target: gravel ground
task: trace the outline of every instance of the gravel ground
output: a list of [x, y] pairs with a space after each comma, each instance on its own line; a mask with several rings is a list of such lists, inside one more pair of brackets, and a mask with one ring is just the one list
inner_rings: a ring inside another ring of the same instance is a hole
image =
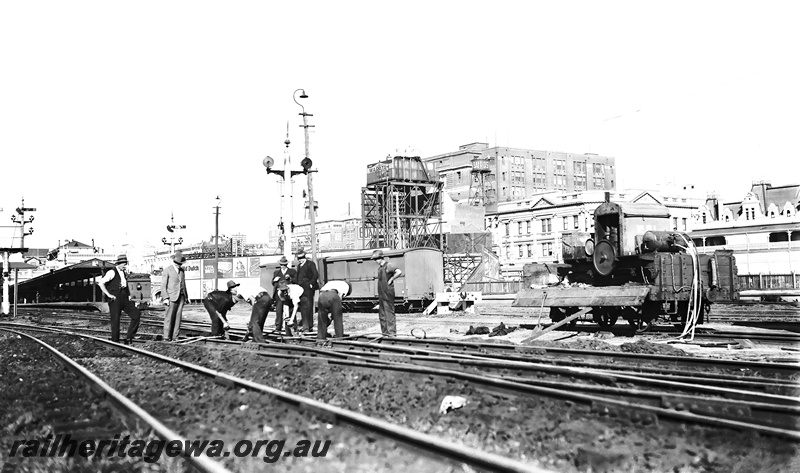
[[[352, 410], [374, 416], [475, 448], [562, 472], [611, 471], [707, 471], [730, 472], [761, 471], [765, 472], [800, 471], [793, 444], [752, 434], [665, 422], [647, 426], [621, 419], [592, 413], [588, 407], [542, 397], [511, 398], [488, 392], [468, 383], [435, 376], [423, 376], [367, 369], [353, 369], [300, 360], [282, 360], [259, 356], [245, 350], [221, 350], [211, 348], [150, 343], [149, 349]], [[446, 395], [457, 395], [468, 399], [464, 408], [442, 415], [437, 410]]]
[[[644, 426], [590, 412], [588, 407], [544, 398], [513, 399], [486, 392], [463, 382], [391, 372], [349, 369], [310, 362], [269, 359], [246, 351], [224, 351], [196, 346], [183, 347], [151, 342], [149, 348], [206, 366], [388, 420], [474, 447], [559, 471], [569, 472], [604, 471], [708, 472], [800, 472], [796, 445], [756, 435], [663, 422], [657, 426]], [[550, 332], [534, 342], [528, 340], [534, 331], [519, 329], [503, 337], [463, 336], [469, 327], [481, 325], [493, 328], [503, 322], [508, 326], [536, 323], [536, 317], [513, 314], [488, 315], [484, 313], [422, 316], [411, 314], [398, 314], [398, 334], [409, 334], [414, 327], [424, 329], [427, 337], [587, 349], [609, 349], [668, 354], [687, 354], [728, 359], [788, 361], [794, 358], [778, 347], [758, 346], [754, 349], [710, 348], [687, 344], [668, 345], [654, 336], [575, 335], [562, 341], [570, 332]], [[377, 313], [345, 314], [345, 332], [349, 334], [379, 333]], [[461, 395], [469, 401], [464, 408], [442, 415], [437, 411], [445, 395]], [[254, 435], [265, 426], [274, 429], [268, 420], [245, 420], [230, 433], [242, 437], [241, 431]], [[249, 305], [239, 303], [228, 316], [233, 326], [243, 328], [249, 319]], [[151, 373], [133, 384], [157, 384], [171, 387], [166, 392], [174, 392], [169, 378]], [[187, 320], [207, 322], [209, 318], [201, 306], [189, 306], [184, 313]], [[199, 396], [195, 388], [184, 401], [193, 406]], [[374, 465], [379, 470], [399, 469], [396, 464]], [[265, 419], [270, 419], [271, 409], [258, 412]], [[273, 325], [274, 312], [267, 319], [267, 328]], [[299, 462], [296, 468], [318, 465]], [[290, 464], [280, 460], [275, 466]]]
[[2, 472], [70, 472], [123, 471], [130, 472], [153, 471], [181, 471], [179, 464], [173, 461], [160, 465], [133, 458], [91, 459], [59, 457], [53, 458], [22, 458], [23, 449], [18, 448], [14, 457], [10, 458], [13, 442], [20, 440], [46, 439], [48, 435], [69, 434], [75, 439], [87, 430], [77, 427], [81, 422], [97, 424], [87, 429], [93, 432], [92, 438], [112, 438], [115, 434], [145, 439], [149, 438], [146, 432], [126, 428], [119, 422], [119, 418], [101, 399], [86, 388], [86, 383], [76, 375], [64, 368], [50, 352], [35, 343], [12, 334], [0, 331], [0, 465], [4, 465]]

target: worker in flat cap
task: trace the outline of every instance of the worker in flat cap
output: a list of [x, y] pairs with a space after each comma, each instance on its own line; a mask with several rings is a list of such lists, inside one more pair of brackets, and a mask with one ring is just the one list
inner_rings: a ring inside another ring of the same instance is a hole
[[301, 248], [296, 255], [298, 261], [297, 272], [297, 284], [303, 288], [303, 292], [300, 303], [300, 309], [302, 321], [302, 331], [307, 332], [313, 330], [314, 322], [314, 299], [315, 293], [319, 288], [319, 275], [318, 270], [314, 262], [307, 260], [305, 251]]
[[325, 341], [328, 337], [327, 330], [331, 323], [333, 324], [335, 337], [340, 338], [344, 336], [343, 329], [342, 299], [350, 294], [351, 288], [347, 282], [334, 280], [335, 281], [329, 281], [321, 287], [318, 299], [317, 338], [318, 341]]
[[163, 330], [163, 336], [164, 340], [169, 341], [177, 340], [180, 332], [182, 317], [182, 312], [185, 304], [188, 299], [188, 292], [186, 286], [185, 276], [183, 265], [186, 259], [181, 251], [177, 251], [173, 257], [172, 263], [165, 267], [162, 273], [161, 290], [162, 301], [167, 304], [164, 321]]
[[130, 299], [130, 291], [127, 282], [127, 270], [128, 260], [126, 254], [120, 254], [114, 264], [114, 267], [107, 271], [104, 275], [98, 282], [98, 286], [108, 299], [111, 323], [111, 340], [115, 342], [120, 342], [120, 318], [122, 310], [129, 316], [131, 320], [128, 326], [126, 337], [123, 343], [130, 344], [138, 330], [140, 319], [140, 311]]
[[248, 330], [243, 341], [247, 342], [251, 336], [256, 343], [266, 343], [263, 333], [264, 325], [270, 308], [272, 303], [271, 291], [255, 283], [246, 283], [237, 288], [237, 297], [249, 303], [252, 307], [250, 320], [248, 324]]
[[394, 265], [388, 261], [382, 250], [374, 250], [370, 258], [378, 263], [377, 279], [378, 283], [379, 315], [379, 320], [383, 336], [396, 336], [395, 298], [395, 294], [394, 281], [402, 275], [402, 271]]
[[274, 289], [272, 298], [275, 303], [276, 316], [275, 327], [276, 331], [280, 332], [283, 328], [283, 301], [277, 295], [279, 282], [283, 280], [290, 284], [294, 283], [298, 277], [295, 269], [289, 267], [289, 261], [286, 256], [282, 256], [279, 262], [280, 267], [274, 271], [272, 281]]
[[296, 284], [290, 284], [285, 280], [278, 282], [278, 288], [277, 295], [278, 299], [282, 301], [281, 307], [283, 308], [283, 312], [277, 316], [282, 317], [286, 335], [292, 337], [292, 328], [296, 328], [296, 315], [299, 308], [300, 302], [304, 289], [300, 286]]
[[237, 303], [237, 288], [239, 284], [232, 280], [227, 282], [227, 289], [224, 291], [218, 290], [210, 292], [203, 301], [203, 303], [211, 319], [211, 336], [217, 336], [229, 339], [227, 332], [230, 327], [226, 315], [229, 310]]

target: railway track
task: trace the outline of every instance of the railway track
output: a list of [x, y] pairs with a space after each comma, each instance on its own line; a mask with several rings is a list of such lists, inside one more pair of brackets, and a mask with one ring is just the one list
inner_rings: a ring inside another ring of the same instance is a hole
[[[751, 385], [742, 389], [739, 396], [727, 399], [709, 394], [707, 378], [726, 385], [730, 380], [721, 373], [704, 373], [702, 378], [690, 380], [683, 384], [701, 383], [701, 392], [677, 385], [654, 383], [645, 379], [647, 374], [636, 374], [638, 385], [625, 378], [623, 373], [595, 369], [577, 369], [555, 363], [539, 363], [546, 366], [510, 366], [507, 362], [518, 363], [513, 357], [518, 356], [523, 358], [541, 354], [541, 349], [516, 349], [507, 345], [448, 342], [433, 340], [399, 339], [336, 341], [329, 347], [318, 347], [312, 340], [297, 338], [279, 344], [280, 337], [273, 337], [274, 342], [266, 346], [204, 339], [186, 340], [189, 345], [148, 343], [148, 348], [183, 356], [185, 350], [202, 350], [195, 345], [215, 346], [250, 360], [254, 353], [266, 360], [302, 363], [302, 370], [319, 365], [320, 369], [340, 368], [349, 371], [396, 373], [406, 379], [410, 375], [416, 379], [429, 377], [464, 382], [481, 392], [521, 399], [540, 399], [549, 398], [588, 409], [583, 415], [595, 416], [608, 422], [619, 420], [640, 429], [651, 430], [674, 424], [705, 425], [706, 431], [753, 432], [793, 444], [797, 442], [797, 405], [790, 403], [778, 403], [775, 398], [763, 397], [765, 391], [793, 388], [793, 384], [779, 378], [786, 375], [784, 371], [764, 372], [770, 376], [740, 376]], [[563, 361], [585, 353], [571, 353], [567, 355], [551, 351], [554, 359]], [[362, 344], [372, 345], [370, 350], [358, 351], [351, 348]], [[414, 352], [378, 349], [377, 345], [386, 348], [409, 348]], [[332, 350], [333, 344], [346, 343], [347, 349]], [[441, 344], [450, 345], [452, 352], [424, 353], [444, 350]], [[730, 370], [740, 370], [744, 364], [732, 364]], [[757, 375], [761, 371], [750, 369], [750, 373]], [[577, 374], [586, 374], [576, 382]], [[206, 360], [204, 355], [194, 361]], [[768, 368], [780, 368], [773, 363]]]
[[[795, 438], [796, 434], [781, 429], [793, 431], [800, 425], [800, 400], [790, 395], [798, 393], [798, 384], [790, 380], [724, 375], [692, 376], [690, 371], [683, 377], [658, 371], [640, 372], [567, 366], [533, 362], [530, 358], [491, 357], [392, 347], [382, 350], [371, 347], [363, 351], [353, 350], [353, 343], [343, 342], [349, 347], [339, 350], [290, 344], [249, 345], [259, 354], [265, 356], [308, 357], [326, 360], [330, 363], [345, 366], [398, 370], [420, 375], [435, 374], [466, 380], [496, 390], [513, 392], [518, 395], [547, 395], [593, 405], [609, 403], [614, 409], [644, 418], [656, 416], [712, 425], [748, 428], [764, 433]], [[724, 416], [746, 418], [750, 426], [728, 424], [710, 416], [716, 409]], [[240, 343], [215, 340], [203, 340], [199, 343], [235, 348]], [[690, 410], [703, 415], [688, 418], [674, 411]], [[552, 375], [563, 380], [541, 379], [543, 374]], [[563, 378], [582, 379], [580, 384]], [[754, 425], [769, 427], [762, 431]], [[579, 392], [590, 396], [572, 395]]]
[[[222, 372], [206, 368], [138, 348], [116, 344], [112, 342], [87, 335], [71, 334], [58, 330], [39, 327], [27, 327], [32, 331], [56, 333], [60, 336], [74, 337], [135, 355], [127, 366], [142, 364], [143, 373], [133, 374], [134, 385], [145, 384], [142, 379], [165, 363], [169, 364], [194, 377], [199, 376], [208, 379], [208, 383], [218, 385], [232, 393], [240, 388], [239, 396], [246, 391], [251, 392], [248, 409], [276, 412], [274, 406], [256, 406], [260, 399], [277, 400], [297, 411], [300, 416], [328, 423], [330, 430], [334, 425], [348, 427], [346, 435], [339, 432], [337, 445], [353, 444], [352, 440], [343, 440], [345, 436], [354, 437], [369, 432], [363, 443], [374, 444], [378, 435], [378, 450], [385, 453], [395, 451], [397, 442], [412, 448], [392, 457], [414, 471], [471, 471], [469, 467], [497, 471], [547, 471], [529, 464], [525, 464], [487, 452], [466, 448], [460, 445], [389, 423], [385, 421], [283, 391]], [[376, 466], [387, 460], [378, 455], [379, 461], [369, 455], [375, 456], [375, 448], [365, 447], [343, 451], [342, 447], [335, 454], [336, 462], [348, 457], [352, 465], [362, 465], [377, 461]], [[276, 423], [285, 429], [298, 423], [298, 414], [292, 414], [290, 420]], [[140, 388], [129, 388], [144, 401], [148, 396]], [[0, 330], [22, 335], [19, 326], [15, 331], [1, 326]], [[200, 390], [205, 389], [193, 382], [182, 384]], [[149, 396], [158, 395], [159, 390], [149, 389]], [[84, 362], [100, 367], [102, 363], [84, 360]], [[139, 357], [146, 358], [148, 362], [135, 362]], [[166, 410], [179, 409], [179, 406], [168, 406]], [[427, 454], [420, 456], [419, 449], [424, 450]], [[354, 452], [367, 451], [366, 456]], [[269, 422], [276, 422], [273, 415]], [[240, 429], [240, 436], [246, 432]], [[223, 403], [228, 408], [230, 403]], [[109, 368], [106, 373], [113, 371]], [[266, 399], [263, 394], [269, 395]]]
[[[34, 348], [19, 346], [22, 357], [16, 361], [26, 373], [32, 375], [27, 381], [19, 377], [19, 390], [35, 395], [32, 402], [41, 409], [26, 410], [16, 421], [12, 433], [17, 436], [24, 435], [30, 440], [37, 442], [38, 452], [49, 452], [51, 458], [58, 452], [68, 453], [70, 442], [79, 443], [101, 439], [119, 439], [124, 433], [134, 433], [134, 437], [143, 438], [147, 435], [154, 435], [164, 441], [186, 441], [180, 435], [167, 427], [125, 396], [75, 361], [54, 347], [35, 337], [23, 332], [0, 328], [0, 334], [5, 334], [5, 343], [10, 343], [9, 334], [19, 337], [20, 342], [38, 346]], [[110, 469], [124, 468], [130, 471], [154, 471], [147, 462], [116, 454], [115, 450], [122, 446], [111, 444], [107, 455], [94, 461], [95, 467]], [[17, 448], [12, 458], [12, 445], [5, 460], [4, 472], [9, 468], [25, 468], [44, 462], [50, 469], [55, 466], [47, 463], [48, 458], [27, 456], [24, 448]], [[205, 455], [184, 458], [199, 472], [225, 473], [229, 471]], [[66, 373], [43, 373], [43, 377], [35, 377], [36, 369], [31, 370], [30, 363], [43, 363], [51, 358], [67, 369]], [[63, 463], [69, 469], [86, 467], [79, 454], [70, 458], [62, 457], [56, 460], [56, 464]], [[68, 445], [65, 449], [61, 450], [62, 445]]]

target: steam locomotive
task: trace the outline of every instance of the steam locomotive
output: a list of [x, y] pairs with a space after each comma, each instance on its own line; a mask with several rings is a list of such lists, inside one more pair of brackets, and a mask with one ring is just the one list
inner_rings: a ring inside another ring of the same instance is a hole
[[[718, 250], [711, 254], [699, 254], [688, 235], [670, 228], [670, 210], [663, 205], [646, 203], [610, 202], [608, 197], [594, 212], [594, 233], [576, 232], [564, 234], [562, 248], [563, 264], [527, 264], [524, 269], [525, 281], [532, 284], [518, 293], [513, 306], [550, 307], [550, 318], [556, 323], [586, 308], [594, 321], [604, 327], [613, 326], [619, 318], [625, 319], [639, 331], [647, 331], [658, 318], [664, 316], [692, 327], [703, 322], [712, 302], [738, 300], [738, 281], [735, 259], [731, 250]], [[547, 277], [552, 278], [559, 281], [546, 285]]]

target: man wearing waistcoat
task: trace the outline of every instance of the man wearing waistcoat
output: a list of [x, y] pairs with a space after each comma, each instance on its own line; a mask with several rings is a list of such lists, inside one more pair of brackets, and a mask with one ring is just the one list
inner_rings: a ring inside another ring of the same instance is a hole
[[162, 275], [161, 290], [162, 298], [169, 306], [166, 308], [163, 329], [163, 334], [164, 340], [169, 341], [177, 340], [180, 330], [184, 305], [188, 298], [188, 292], [186, 288], [185, 275], [182, 265], [186, 260], [181, 251], [177, 251], [173, 258], [173, 263], [164, 268]]
[[272, 298], [275, 303], [276, 316], [275, 327], [276, 331], [280, 332], [283, 328], [283, 301], [277, 294], [280, 281], [286, 281], [288, 285], [295, 283], [297, 275], [296, 271], [293, 269], [288, 267], [289, 261], [285, 256], [282, 256], [279, 262], [280, 268], [274, 271], [273, 280], [272, 280], [274, 289]]
[[109, 300], [109, 306], [111, 322], [111, 340], [119, 343], [120, 321], [121, 312], [124, 311], [129, 316], [131, 320], [128, 327], [126, 338], [124, 343], [129, 345], [138, 330], [140, 319], [140, 312], [133, 302], [129, 300], [130, 292], [127, 283], [127, 278], [126, 269], [128, 262], [125, 253], [118, 256], [113, 268], [105, 273], [105, 274], [98, 282], [99, 287]]
[[314, 326], [314, 301], [315, 291], [319, 289], [319, 276], [317, 268], [313, 261], [307, 261], [305, 251], [300, 249], [296, 255], [298, 260], [297, 275], [297, 280], [296, 284], [303, 288], [303, 293], [300, 302], [300, 308], [302, 323], [302, 331], [311, 331]]

